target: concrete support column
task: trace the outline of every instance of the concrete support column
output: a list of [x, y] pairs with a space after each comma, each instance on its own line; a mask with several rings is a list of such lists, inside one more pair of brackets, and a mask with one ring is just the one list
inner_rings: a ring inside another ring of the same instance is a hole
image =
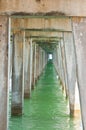
[[58, 57], [54, 59], [57, 59], [57, 64], [56, 62], [57, 67], [57, 71], [60, 78], [60, 64], [59, 51], [59, 45], [56, 50], [57, 54], [55, 57]]
[[59, 74], [62, 86], [62, 89], [66, 96], [67, 98], [68, 94], [68, 87], [66, 83], [66, 79], [67, 75], [66, 74], [65, 61], [64, 48], [63, 39], [61, 39], [61, 41], [59, 43], [59, 48], [57, 45], [53, 54], [53, 59], [54, 57], [53, 61], [57, 72]]
[[[60, 69], [61, 65], [60, 67], [60, 44], [58, 47], [57, 53], [58, 65], [57, 69], [59, 77], [60, 77], [61, 74]], [[56, 61], [56, 56], [55, 59]]]
[[40, 48], [40, 76], [42, 74], [43, 68], [43, 52], [41, 46]]
[[45, 64], [47, 64], [48, 60], [48, 55], [46, 51], [45, 56]]
[[68, 86], [67, 77], [67, 73], [66, 62], [66, 58], [65, 55], [66, 57], [65, 52], [64, 42], [62, 38], [61, 41], [60, 45], [61, 51], [62, 60], [63, 72], [63, 83], [64, 91], [66, 95], [66, 98], [68, 98]]
[[[58, 74], [58, 68], [57, 70], [58, 65], [57, 61], [58, 63], [58, 57], [57, 53], [58, 55], [57, 50], [57, 45], [53, 53], [53, 62], [55, 66], [57, 72]], [[56, 58], [57, 56], [57, 60], [55, 60]]]
[[36, 82], [39, 76], [39, 48], [37, 44], [36, 47]]
[[44, 50], [40, 47], [39, 48], [39, 52], [38, 50], [39, 54], [38, 60], [39, 58], [38, 62], [39, 61], [38, 65], [39, 63], [38, 67], [39, 65], [39, 77], [42, 73], [46, 63], [46, 59]]
[[45, 67], [47, 63], [46, 62], [46, 52], [44, 50], [44, 60], [45, 62], [44, 67]]
[[72, 23], [74, 35], [75, 41], [76, 56], [77, 62], [77, 75], [78, 83], [80, 98], [81, 110], [82, 114], [82, 118], [83, 130], [86, 130], [86, 18], [74, 18], [72, 19], [73, 25]]
[[34, 89], [35, 81], [35, 76], [34, 78], [35, 74], [34, 75], [35, 71], [35, 61], [36, 63], [35, 56], [35, 43], [33, 43], [33, 50], [32, 63], [32, 86], [31, 84], [32, 89]]
[[40, 65], [41, 67], [40, 62], [40, 56], [41, 58], [40, 51], [40, 46], [39, 49], [39, 66], [38, 64], [39, 68], [38, 74], [40, 77]]
[[64, 92], [65, 88], [65, 71], [64, 73], [65, 69], [64, 66], [64, 62], [63, 49], [62, 51], [63, 47], [63, 40], [61, 40], [59, 44], [60, 46], [60, 51], [61, 55], [60, 53], [61, 62], [60, 60], [61, 64], [61, 79], [62, 89]]
[[38, 45], [38, 58], [37, 56], [38, 63], [38, 67], [37, 65], [38, 69], [38, 79], [40, 75], [40, 47]]
[[32, 81], [32, 75], [33, 63], [33, 46], [32, 39], [30, 39], [30, 65], [29, 63], [30, 67], [30, 75], [29, 76], [30, 80], [29, 78], [30, 84], [30, 95], [31, 93]]
[[42, 59], [41, 54], [41, 47], [39, 47], [39, 77], [41, 73], [41, 57]]
[[42, 70], [43, 70], [45, 62], [44, 59], [44, 50], [42, 50]]
[[43, 49], [41, 49], [41, 58], [42, 56], [41, 61], [42, 69], [41, 74], [43, 71], [43, 61], [44, 63], [43, 58]]
[[7, 130], [7, 109], [8, 93], [8, 17], [6, 16], [0, 16], [0, 130]]
[[46, 53], [47, 52], [43, 51], [44, 55], [43, 60], [43, 69], [46, 65], [46, 61], [45, 56], [46, 58]]
[[[58, 71], [61, 82], [62, 84], [64, 80], [64, 78], [63, 67], [62, 62], [62, 58], [61, 47], [61, 43], [59, 43], [58, 52], [58, 60], [59, 58], [58, 67]], [[63, 87], [62, 85], [62, 89], [65, 89]]]
[[65, 54], [66, 62], [67, 74], [67, 78], [69, 93], [69, 99], [70, 113], [71, 116], [74, 116], [74, 109], [75, 95], [75, 90], [76, 76], [76, 63], [75, 59], [76, 61], [75, 56], [75, 52], [73, 40], [73, 36], [72, 33], [64, 33], [64, 40]]
[[22, 115], [22, 108], [23, 102], [22, 98], [23, 92], [22, 82], [23, 76], [22, 78], [23, 70], [23, 43], [22, 45], [23, 41], [22, 38], [22, 34], [21, 32], [17, 32], [14, 37], [13, 48], [13, 59], [12, 63], [13, 61], [12, 70], [12, 102], [11, 111], [12, 115]]
[[34, 84], [35, 87], [36, 75], [36, 70], [37, 72], [36, 67], [36, 61], [37, 63], [36, 58], [36, 46], [37, 46], [35, 42], [35, 44], [34, 47], [35, 45], [34, 50], [34, 82], [33, 80]]
[[23, 59], [24, 63], [23, 62], [24, 68], [24, 96], [25, 98], [29, 98], [30, 96], [30, 77], [29, 79], [30, 75], [30, 44], [28, 39], [27, 38], [23, 44], [23, 54], [24, 52], [23, 57], [24, 55]]
[[43, 70], [44, 68], [46, 63], [45, 62], [45, 51], [43, 49]]
[[57, 72], [58, 74], [58, 59], [59, 61], [58, 56], [58, 48], [57, 45], [53, 53], [53, 62]]

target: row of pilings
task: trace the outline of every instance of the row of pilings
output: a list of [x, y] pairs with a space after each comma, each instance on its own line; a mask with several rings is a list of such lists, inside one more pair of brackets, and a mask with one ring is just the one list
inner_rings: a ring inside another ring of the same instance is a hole
[[[71, 24], [72, 32], [63, 32], [62, 35], [63, 36], [56, 48], [53, 54], [53, 60], [57, 73], [59, 76], [62, 87], [62, 91], [65, 93], [65, 97], [69, 100], [69, 112], [71, 117], [73, 117], [77, 115], [76, 111], [77, 112], [78, 110], [78, 114], [81, 114], [82, 118], [82, 122], [83, 128], [84, 130], [86, 129], [85, 122], [85, 105], [84, 105], [86, 100], [85, 99], [85, 95], [84, 97], [85, 91], [85, 74], [86, 76], [85, 69], [85, 63], [86, 65], [85, 58], [86, 55], [85, 50], [85, 46], [86, 48], [85, 41], [85, 35], [86, 33], [84, 32], [85, 22], [85, 18], [72, 18], [71, 20]], [[76, 96], [76, 87], [78, 87], [79, 96], [79, 100], [80, 106], [77, 104], [76, 103], [75, 101], [77, 97]], [[76, 105], [78, 106], [77, 108]]]
[[[5, 130], [7, 129], [8, 119], [8, 108], [9, 104], [8, 100], [9, 92], [9, 82], [10, 76], [12, 79], [12, 102], [11, 111], [12, 115], [21, 115], [23, 112], [23, 103], [24, 97], [30, 97], [30, 94], [33, 87], [34, 89], [34, 83], [36, 82], [42, 71], [47, 62], [47, 55], [44, 50], [35, 43], [33, 41], [31, 38], [27, 39], [24, 38], [25, 36], [24, 32], [18, 30], [13, 32], [12, 51], [12, 55], [8, 53], [10, 48], [8, 42], [9, 44], [10, 38], [9, 24], [8, 16], [0, 16], [0, 75], [0, 105], [1, 103], [0, 112], [0, 130]], [[69, 99], [70, 113], [70, 115], [74, 116], [74, 109], [75, 93], [75, 89], [76, 81], [78, 85], [80, 100], [81, 112], [83, 127], [84, 130], [86, 129], [86, 88], [85, 90], [86, 84], [86, 68], [85, 70], [86, 64], [86, 46], [85, 42], [86, 32], [85, 27], [86, 29], [86, 18], [82, 18], [76, 17], [75, 18], [71, 18], [71, 23], [72, 31], [70, 32], [64, 32], [62, 38], [60, 41], [59, 45], [55, 50], [53, 54], [54, 61], [53, 59], [53, 61], [61, 81], [63, 85], [63, 89], [65, 89], [66, 95]]]
[[[10, 28], [10, 22], [8, 17], [6, 16], [0, 16], [0, 36], [1, 40], [0, 41], [1, 44], [0, 48], [1, 52], [0, 54], [1, 62], [0, 66], [1, 78], [0, 78], [2, 83], [1, 84], [0, 96], [0, 100], [2, 103], [2, 107], [0, 107], [0, 122], [1, 122], [0, 126], [0, 130], [5, 130], [8, 128], [8, 124], [9, 100], [9, 95], [11, 95], [11, 115], [14, 116], [19, 116], [23, 114], [24, 113], [23, 108], [24, 102], [24, 98], [28, 98], [29, 99], [31, 95], [31, 91], [33, 90], [36, 83], [43, 71], [47, 63], [48, 58], [46, 57], [48, 56], [47, 52], [43, 49], [30, 38], [25, 38], [25, 32], [18, 30], [16, 32], [12, 32], [12, 34], [11, 35]], [[8, 93], [10, 92], [11, 94]], [[9, 41], [9, 45], [8, 43]]]
[[[32, 39], [22, 39], [22, 33], [20, 32], [15, 33], [17, 34], [13, 34], [13, 43], [11, 47], [12, 49], [12, 53], [11, 57], [12, 63], [11, 67], [12, 71], [12, 93], [11, 110], [11, 114], [14, 115], [22, 115], [23, 111], [24, 98], [30, 98], [32, 88], [33, 90], [35, 85], [35, 84], [39, 78], [42, 73], [42, 72], [44, 68], [47, 63], [47, 53], [37, 44], [32, 41]], [[25, 36], [24, 34], [23, 36]]]

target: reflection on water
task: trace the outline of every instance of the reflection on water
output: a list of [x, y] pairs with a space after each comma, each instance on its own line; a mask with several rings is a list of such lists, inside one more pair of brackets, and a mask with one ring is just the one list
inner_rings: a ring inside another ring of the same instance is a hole
[[52, 64], [48, 64], [43, 74], [37, 84], [34, 91], [32, 92], [31, 99], [27, 100], [25, 100], [24, 105], [24, 115], [21, 117], [10, 117], [9, 130], [81, 130], [81, 122], [80, 118], [76, 118], [74, 119], [69, 117], [68, 111], [67, 102], [65, 99], [63, 93], [62, 95], [61, 87], [59, 83], [59, 81], [57, 81], [56, 73], [54, 68]]

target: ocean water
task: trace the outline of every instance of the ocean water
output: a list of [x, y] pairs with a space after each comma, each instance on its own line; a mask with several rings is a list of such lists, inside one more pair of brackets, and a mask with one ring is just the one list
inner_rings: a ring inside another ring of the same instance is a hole
[[10, 120], [9, 123], [9, 130], [82, 130], [81, 127], [81, 119], [79, 118], [70, 118], [68, 111], [68, 103], [65, 99], [63, 92], [62, 94], [61, 86], [59, 80], [57, 80], [57, 75], [53, 64], [52, 63], [48, 63], [42, 75], [36, 85], [34, 90], [33, 90], [31, 94], [31, 98], [29, 99], [25, 99], [24, 102], [24, 113], [22, 116], [18, 117], [12, 117], [9, 115]]

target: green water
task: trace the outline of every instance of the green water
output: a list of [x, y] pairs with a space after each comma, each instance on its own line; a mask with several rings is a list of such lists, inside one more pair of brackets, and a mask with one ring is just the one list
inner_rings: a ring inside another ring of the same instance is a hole
[[38, 81], [34, 91], [32, 91], [31, 97], [32, 98], [28, 100], [28, 99], [24, 101], [24, 115], [21, 117], [10, 117], [9, 128], [9, 130], [81, 130], [81, 126], [80, 119], [74, 119], [70, 118], [68, 114], [67, 101], [66, 101], [61, 89], [61, 87], [58, 80], [57, 79], [57, 75], [55, 71], [55, 69], [52, 63], [48, 63], [48, 64], [45, 69], [39, 81]]

